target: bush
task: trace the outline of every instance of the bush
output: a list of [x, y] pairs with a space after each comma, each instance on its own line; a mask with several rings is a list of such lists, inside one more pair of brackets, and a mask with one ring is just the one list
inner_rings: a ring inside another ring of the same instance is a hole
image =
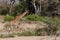
[[5, 14], [9, 13], [9, 8], [7, 7], [2, 7], [4, 6], [1, 7], [0, 5], [0, 15], [7, 15]]
[[41, 33], [44, 32], [43, 29], [36, 29], [35, 34], [37, 36], [41, 36], [45, 33]]
[[35, 36], [35, 31], [24, 31], [20, 33], [16, 33], [16, 35], [21, 36]]
[[48, 27], [40, 29], [41, 28], [37, 29], [36, 28], [35, 35], [38, 36], [44, 36], [47, 35], [45, 36], [49, 35], [47, 36], [56, 35], [57, 31], [59, 30], [57, 26], [48, 26]]
[[16, 37], [12, 34], [8, 34], [10, 35], [4, 34], [0, 34], [0, 38], [9, 38]]
[[12, 16], [4, 16], [4, 22], [6, 21], [10, 21], [15, 18]]
[[25, 11], [25, 6], [24, 5], [20, 3], [20, 4], [14, 6], [14, 9], [12, 13], [10, 14], [14, 16], [15, 16], [19, 15]]
[[34, 14], [26, 16], [26, 19], [32, 21], [37, 21], [41, 18], [37, 15]]
[[52, 22], [52, 19], [46, 16], [39, 16], [35, 14], [31, 15], [26, 16], [26, 20], [33, 21], [41, 21], [48, 24]]
[[49, 17], [45, 16], [39, 16], [35, 14], [31, 14], [33, 15], [29, 15], [25, 17], [27, 19], [25, 20], [34, 21], [41, 21], [45, 23], [50, 24], [53, 22], [55, 23], [56, 21], [56, 23], [59, 22], [60, 22], [60, 18], [53, 18], [53, 19]]

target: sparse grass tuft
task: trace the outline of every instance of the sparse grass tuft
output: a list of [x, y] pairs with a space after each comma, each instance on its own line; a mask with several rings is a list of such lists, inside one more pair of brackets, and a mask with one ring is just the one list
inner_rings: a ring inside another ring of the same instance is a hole
[[15, 18], [12, 16], [4, 16], [4, 22], [10, 21]]

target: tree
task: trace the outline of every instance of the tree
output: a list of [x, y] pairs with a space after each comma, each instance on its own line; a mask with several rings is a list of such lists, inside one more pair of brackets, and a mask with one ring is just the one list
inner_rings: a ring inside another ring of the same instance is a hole
[[26, 8], [28, 9], [30, 14], [35, 13], [35, 9], [33, 3], [32, 5], [32, 0], [26, 0]]

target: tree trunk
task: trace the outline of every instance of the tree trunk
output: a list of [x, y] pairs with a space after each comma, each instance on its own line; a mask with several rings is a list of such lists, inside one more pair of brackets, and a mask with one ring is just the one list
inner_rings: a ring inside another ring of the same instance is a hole
[[37, 11], [36, 8], [37, 10], [35, 3], [33, 3], [35, 9], [35, 13], [37, 13]]
[[35, 9], [35, 13], [38, 15], [41, 15], [41, 2], [39, 2], [40, 0], [36, 1], [35, 1], [34, 5]]
[[40, 5], [40, 16], [41, 14], [41, 3]]

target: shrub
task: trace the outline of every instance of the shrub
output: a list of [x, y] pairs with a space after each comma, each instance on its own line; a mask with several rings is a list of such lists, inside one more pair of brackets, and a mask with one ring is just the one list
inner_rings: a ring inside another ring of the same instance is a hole
[[0, 34], [0, 38], [5, 38], [16, 37], [12, 34], [8, 34], [10, 35], [4, 34]]
[[35, 30], [35, 35], [38, 36], [42, 36], [49, 35], [47, 36], [56, 35], [57, 31], [59, 30], [57, 26], [48, 26], [48, 27], [40, 29], [40, 28]]
[[46, 16], [39, 16], [35, 14], [31, 15], [29, 15], [25, 17], [27, 19], [25, 20], [36, 21], [43, 21], [41, 22], [47, 23], [47, 24], [52, 22], [52, 19]]
[[4, 16], [4, 22], [6, 21], [10, 21], [15, 18], [12, 16]]
[[41, 21], [45, 23], [50, 24], [53, 22], [55, 23], [56, 21], [56, 23], [59, 22], [60, 22], [60, 18], [53, 18], [53, 19], [49, 17], [45, 16], [39, 16], [35, 14], [31, 14], [33, 15], [29, 15], [25, 17], [27, 19], [25, 20], [36, 21]]
[[56, 35], [56, 34], [59, 29], [58, 24], [54, 22], [51, 22], [51, 23], [47, 25], [49, 26], [43, 29], [47, 32], [47, 35]]
[[15, 35], [22, 36], [35, 36], [35, 31], [24, 31], [20, 33], [18, 33]]
[[42, 31], [44, 30], [40, 29], [36, 29], [35, 33], [37, 37], [38, 36], [42, 36]]
[[9, 13], [9, 9], [7, 5], [6, 7], [4, 4], [0, 6], [0, 15], [7, 15], [5, 14]]
[[34, 14], [26, 16], [26, 19], [32, 21], [37, 21], [41, 18], [37, 15]]
[[13, 34], [9, 34], [8, 37], [15, 37], [15, 35]]

